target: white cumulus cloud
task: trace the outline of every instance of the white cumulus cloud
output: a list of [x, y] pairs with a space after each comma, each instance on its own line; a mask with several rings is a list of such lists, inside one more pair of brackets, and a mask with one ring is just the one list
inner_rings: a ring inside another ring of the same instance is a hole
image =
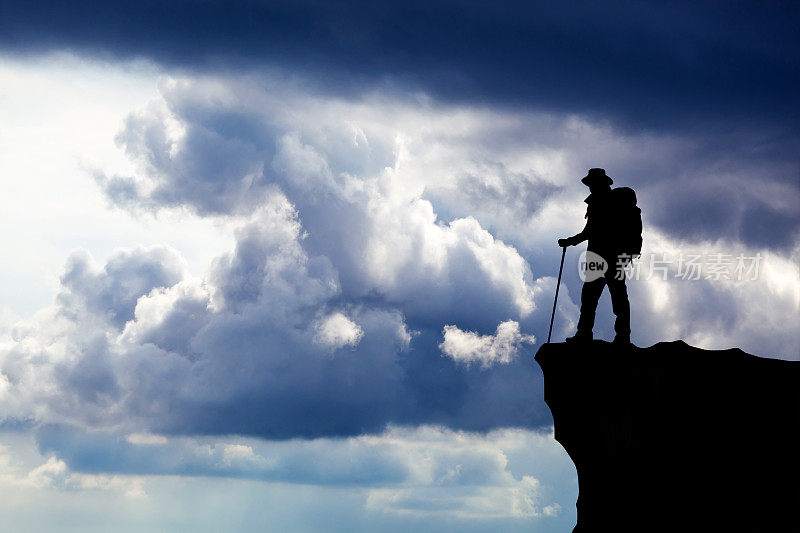
[[466, 364], [477, 363], [486, 368], [496, 364], [508, 364], [517, 356], [523, 344], [535, 344], [535, 336], [521, 334], [519, 324], [510, 320], [498, 324], [495, 335], [483, 335], [470, 331], [463, 331], [454, 325], [446, 325], [443, 330], [444, 340], [439, 346], [443, 353], [457, 362]]
[[320, 343], [333, 348], [340, 348], [346, 346], [356, 346], [364, 335], [363, 329], [344, 314], [339, 311], [328, 316], [316, 324], [316, 333], [315, 340]]

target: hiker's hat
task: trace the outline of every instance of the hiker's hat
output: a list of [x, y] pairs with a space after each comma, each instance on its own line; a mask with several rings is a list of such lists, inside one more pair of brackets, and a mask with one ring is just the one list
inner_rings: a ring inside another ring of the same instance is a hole
[[612, 185], [613, 181], [610, 177], [607, 176], [604, 169], [600, 168], [590, 168], [586, 176], [581, 180], [584, 185], [590, 186], [597, 183]]

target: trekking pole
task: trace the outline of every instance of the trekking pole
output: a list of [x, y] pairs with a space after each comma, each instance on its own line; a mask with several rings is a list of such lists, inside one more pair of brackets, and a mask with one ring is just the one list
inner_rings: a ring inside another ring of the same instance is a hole
[[554, 303], [548, 335], [548, 339], [547, 343], [550, 343], [551, 336], [556, 308], [558, 295], [563, 268], [563, 266], [566, 250], [566, 245], [562, 249], [562, 255], [560, 265], [558, 278], [555, 295]]

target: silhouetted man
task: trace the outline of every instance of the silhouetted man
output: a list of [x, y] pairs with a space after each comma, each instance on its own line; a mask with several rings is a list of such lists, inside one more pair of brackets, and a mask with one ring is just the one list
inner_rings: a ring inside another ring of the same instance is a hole
[[614, 343], [630, 344], [630, 307], [625, 282], [624, 267], [630, 259], [641, 252], [641, 211], [637, 206], [634, 190], [627, 188], [611, 189], [612, 179], [600, 168], [592, 168], [581, 181], [590, 188], [590, 195], [584, 200], [587, 204], [586, 224], [583, 230], [575, 236], [557, 240], [561, 247], [576, 245], [588, 239], [588, 251], [598, 255], [605, 260], [607, 270], [595, 280], [587, 279], [582, 287], [580, 317], [576, 335], [565, 340], [569, 342], [591, 341], [596, 308], [604, 287], [608, 286], [616, 319]]

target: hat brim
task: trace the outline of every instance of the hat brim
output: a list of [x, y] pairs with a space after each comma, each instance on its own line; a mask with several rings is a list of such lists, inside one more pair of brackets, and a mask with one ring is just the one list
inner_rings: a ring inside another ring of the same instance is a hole
[[610, 185], [614, 183], [611, 177], [605, 176], [592, 176], [588, 175], [581, 179], [582, 183], [588, 186], [592, 185], [594, 183], [604, 183]]

